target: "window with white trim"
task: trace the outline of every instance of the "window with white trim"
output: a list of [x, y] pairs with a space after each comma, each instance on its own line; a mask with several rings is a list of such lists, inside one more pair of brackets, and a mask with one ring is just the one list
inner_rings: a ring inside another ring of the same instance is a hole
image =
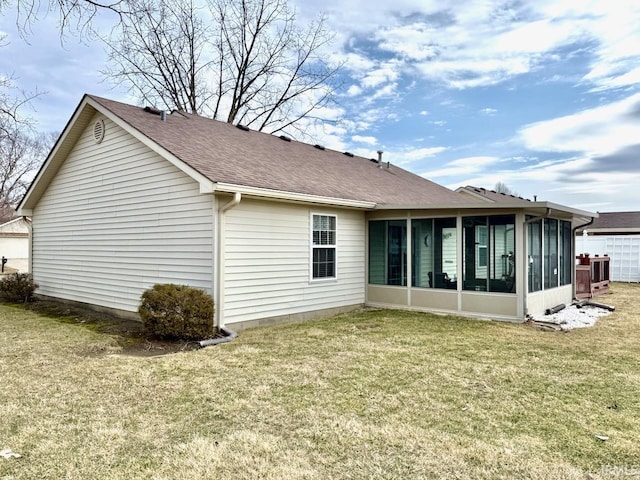
[[337, 247], [336, 240], [336, 227], [337, 219], [335, 215], [312, 214], [312, 253], [311, 268], [312, 272], [311, 279], [335, 279], [337, 275], [336, 268]]

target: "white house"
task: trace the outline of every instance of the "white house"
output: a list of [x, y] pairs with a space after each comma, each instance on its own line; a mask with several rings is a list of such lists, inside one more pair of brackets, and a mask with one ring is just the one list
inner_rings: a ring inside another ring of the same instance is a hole
[[215, 297], [217, 325], [238, 328], [334, 313], [366, 305], [474, 315], [514, 321], [572, 299], [573, 257], [572, 228], [597, 215], [548, 202], [530, 202], [517, 199], [497, 203], [480, 196], [452, 191], [385, 161], [360, 157], [184, 113], [164, 113], [85, 95], [19, 206], [19, 213], [32, 219], [32, 271], [41, 295], [103, 307], [125, 314], [137, 311], [141, 292], [157, 283], [178, 283], [203, 288]]

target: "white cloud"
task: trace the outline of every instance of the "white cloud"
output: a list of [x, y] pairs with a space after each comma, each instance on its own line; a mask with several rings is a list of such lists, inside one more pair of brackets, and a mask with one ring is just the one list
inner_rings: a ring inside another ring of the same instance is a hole
[[358, 143], [363, 143], [371, 145], [375, 145], [378, 144], [378, 140], [375, 137], [371, 136], [365, 136], [355, 135], [351, 137], [351, 141]]
[[615, 73], [617, 69], [608, 67], [601, 64], [584, 77], [585, 80], [593, 80], [596, 86], [591, 90], [595, 92], [607, 90], [615, 88], [625, 87], [640, 84], [640, 66], [632, 70], [619, 75]]
[[419, 160], [437, 155], [437, 154], [447, 150], [447, 147], [437, 146], [439, 147], [421, 148], [404, 152], [402, 155], [405, 159], [412, 161]]
[[350, 96], [356, 96], [362, 93], [362, 88], [357, 85], [352, 85], [348, 88], [347, 93]]
[[397, 59], [392, 61], [384, 62], [375, 68], [370, 69], [361, 81], [361, 86], [365, 88], [375, 88], [387, 83], [397, 81], [400, 75], [400, 71], [399, 71], [401, 64]]
[[[594, 56], [591, 71], [583, 78], [598, 88], [614, 88], [638, 83], [635, 74], [629, 75], [629, 58], [640, 62], [640, 3], [635, 0], [618, 0], [614, 2], [601, 0], [540, 0], [533, 2], [422, 1], [418, 0], [394, 1], [392, 5], [381, 0], [356, 0], [346, 3], [335, 0], [324, 0], [323, 6], [336, 30], [354, 46], [353, 39], [361, 37], [374, 42], [376, 47], [392, 55], [406, 67], [410, 66], [424, 78], [455, 89], [463, 89], [495, 84], [537, 68], [547, 62], [559, 61], [558, 49], [580, 43], [589, 44]], [[361, 71], [376, 69], [366, 63], [375, 55], [357, 43], [359, 49], [347, 67]], [[367, 12], [364, 22], [361, 12]]]
[[394, 164], [401, 165], [405, 167], [410, 164], [434, 157], [440, 153], [448, 150], [448, 147], [442, 146], [417, 148], [409, 146], [401, 146], [390, 148], [384, 153], [384, 161], [389, 161]]
[[497, 109], [486, 107], [488, 108], [482, 108], [480, 112], [487, 115], [491, 115], [496, 114], [498, 110]]
[[434, 170], [427, 171], [420, 174], [422, 176], [429, 179], [442, 177], [471, 175], [485, 170], [488, 166], [496, 164], [502, 161], [500, 158], [491, 156], [475, 156], [462, 158], [449, 162], [445, 167]]
[[532, 150], [552, 152], [583, 152], [591, 156], [607, 154], [630, 145], [639, 144], [638, 133], [640, 129], [640, 94], [635, 94], [622, 100], [598, 107], [584, 110], [578, 113], [528, 125], [520, 130], [520, 138], [525, 147]]

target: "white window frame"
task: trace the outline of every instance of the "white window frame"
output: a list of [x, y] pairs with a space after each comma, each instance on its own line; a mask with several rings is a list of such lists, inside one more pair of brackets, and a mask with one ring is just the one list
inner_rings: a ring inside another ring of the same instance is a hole
[[[309, 273], [309, 278], [311, 282], [320, 282], [333, 281], [337, 280], [338, 276], [338, 217], [336, 214], [332, 214], [319, 212], [310, 212], [310, 237], [309, 242], [310, 246]], [[314, 219], [316, 216], [325, 217], [330, 217], [334, 218], [335, 224], [335, 240], [333, 244], [314, 244]], [[334, 275], [330, 277], [314, 277], [314, 251], [317, 249], [326, 249], [329, 248], [333, 248], [334, 252]]]

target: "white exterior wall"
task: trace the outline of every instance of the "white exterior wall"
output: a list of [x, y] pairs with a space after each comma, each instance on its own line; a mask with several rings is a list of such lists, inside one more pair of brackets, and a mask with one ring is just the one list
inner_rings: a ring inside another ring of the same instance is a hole
[[22, 272], [28, 271], [29, 244], [29, 240], [28, 236], [29, 232], [27, 223], [21, 218], [17, 218], [6, 223], [0, 226], [0, 255], [8, 259], [6, 266], [17, 269]]
[[[225, 213], [224, 226], [224, 261], [223, 266], [224, 324], [233, 327], [233, 323], [298, 314], [326, 309], [344, 307], [365, 303], [365, 213], [349, 210], [318, 208], [282, 203], [242, 200], [240, 204]], [[337, 215], [337, 280], [310, 280], [311, 236], [311, 213]]]
[[211, 195], [201, 195], [196, 182], [110, 121], [105, 119], [105, 139], [97, 145], [93, 138], [93, 121], [82, 135], [33, 211], [33, 276], [40, 287], [36, 292], [44, 295], [130, 311], [137, 310], [141, 293], [156, 283], [180, 283], [202, 288], [211, 293], [212, 277], [213, 199]]

